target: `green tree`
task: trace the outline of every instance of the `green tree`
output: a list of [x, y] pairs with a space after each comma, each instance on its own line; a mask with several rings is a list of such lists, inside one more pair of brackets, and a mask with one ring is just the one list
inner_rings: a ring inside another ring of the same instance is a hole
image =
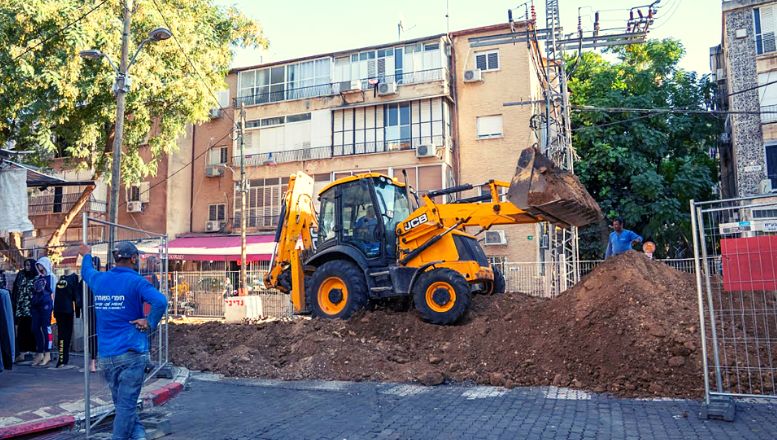
[[[575, 169], [608, 218], [623, 217], [628, 227], [656, 242], [658, 255], [665, 257], [687, 256], [691, 241], [689, 199], [704, 200], [712, 197], [717, 178], [717, 162], [709, 153], [715, 147], [721, 121], [710, 114], [672, 113], [657, 113], [634, 111], [581, 111], [582, 105], [597, 108], [664, 108], [705, 110], [711, 101], [714, 84], [708, 78], [679, 68], [678, 64], [685, 51], [677, 40], [665, 39], [615, 49], [611, 53], [616, 57], [612, 61], [596, 53], [586, 52], [574, 63], [569, 84], [572, 113], [573, 142], [580, 158]], [[606, 246], [607, 230], [602, 224], [581, 230], [581, 256], [587, 258], [601, 258]]]
[[[70, 166], [95, 170], [95, 179], [110, 172], [115, 113], [115, 102], [112, 90], [115, 74], [106, 61], [82, 60], [78, 55], [81, 50], [97, 48], [117, 62], [120, 58], [122, 23], [122, 0], [0, 0], [0, 145], [15, 144], [14, 149], [34, 151], [31, 159], [44, 167], [57, 152], [70, 158]], [[232, 56], [231, 47], [267, 46], [258, 25], [235, 9], [216, 6], [214, 0], [136, 0], [134, 4], [130, 50], [131, 55], [152, 28], [168, 26], [177, 38], [144, 46], [131, 70], [132, 86], [127, 96], [122, 168], [123, 183], [135, 183], [155, 173], [158, 159], [176, 150], [176, 139], [187, 125], [207, 121], [209, 109], [217, 105], [213, 92], [226, 88], [225, 79]], [[69, 221], [82, 208], [78, 205], [49, 242], [50, 246], [57, 244]], [[144, 144], [151, 153], [150, 160], [144, 160], [139, 152]], [[92, 189], [85, 189], [82, 202], [87, 201]]]

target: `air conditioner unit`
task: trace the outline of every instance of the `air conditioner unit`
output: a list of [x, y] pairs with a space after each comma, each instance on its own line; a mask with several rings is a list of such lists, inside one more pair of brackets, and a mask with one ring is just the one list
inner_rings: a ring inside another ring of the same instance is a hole
[[773, 192], [772, 184], [771, 179], [764, 179], [759, 182], [758, 189], [758, 193], [761, 194], [768, 194]]
[[211, 119], [216, 119], [221, 117], [222, 115], [222, 109], [220, 108], [212, 108], [209, 113]]
[[495, 230], [493, 231], [486, 231], [485, 236], [484, 245], [506, 245], [507, 241], [504, 230]]
[[215, 165], [210, 165], [206, 167], [206, 173], [205, 173], [207, 177], [219, 177], [223, 175], [224, 173], [223, 167]]
[[397, 92], [397, 82], [383, 82], [378, 85], [378, 95], [382, 96], [396, 94]]
[[142, 202], [138, 201], [131, 201], [127, 202], [127, 212], [132, 213], [137, 213], [142, 212]]
[[206, 228], [208, 232], [215, 232], [223, 230], [226, 226], [226, 222], [217, 220], [215, 221], [208, 221], [206, 225]]
[[434, 145], [428, 144], [423, 144], [416, 147], [415, 151], [417, 157], [421, 158], [428, 157], [436, 157], [437, 153], [437, 149]]
[[474, 69], [472, 70], [466, 70], [464, 73], [464, 82], [482, 82], [483, 80], [482, 75], [482, 71], [479, 69]]

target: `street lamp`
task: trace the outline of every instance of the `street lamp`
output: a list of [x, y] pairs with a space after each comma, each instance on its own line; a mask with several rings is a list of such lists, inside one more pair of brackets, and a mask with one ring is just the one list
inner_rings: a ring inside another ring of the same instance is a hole
[[118, 209], [118, 200], [119, 196], [121, 148], [123, 139], [125, 104], [125, 96], [129, 89], [131, 82], [128, 72], [145, 44], [152, 42], [164, 41], [172, 37], [172, 33], [168, 28], [158, 27], [150, 31], [148, 35], [138, 46], [133, 56], [129, 59], [129, 43], [131, 16], [131, 0], [124, 0], [123, 5], [123, 28], [121, 54], [121, 60], [118, 68], [106, 53], [96, 49], [83, 50], [79, 53], [80, 57], [87, 60], [106, 59], [116, 74], [113, 89], [117, 103], [113, 148], [113, 156], [111, 180], [111, 189], [109, 219], [110, 224], [109, 233], [109, 251], [107, 255], [108, 263], [112, 265], [113, 261], [112, 249], [114, 248]]

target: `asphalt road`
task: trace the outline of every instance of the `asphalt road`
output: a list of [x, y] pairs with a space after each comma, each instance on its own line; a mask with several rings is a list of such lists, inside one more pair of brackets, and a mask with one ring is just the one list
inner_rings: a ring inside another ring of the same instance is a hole
[[700, 402], [681, 400], [652, 400], [624, 399], [553, 387], [508, 389], [476, 386], [448, 386], [430, 387], [402, 384], [333, 382], [289, 382], [221, 379], [217, 376], [195, 374], [189, 388], [164, 408], [171, 412], [172, 433], [170, 439], [505, 439], [532, 438], [573, 439], [772, 439], [777, 431], [777, 406], [765, 403], [739, 403], [736, 422], [699, 420]]

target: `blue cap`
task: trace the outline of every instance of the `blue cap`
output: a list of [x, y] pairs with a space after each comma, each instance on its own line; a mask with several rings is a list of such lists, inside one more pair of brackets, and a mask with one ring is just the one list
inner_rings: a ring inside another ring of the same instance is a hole
[[127, 259], [140, 254], [140, 252], [134, 244], [128, 241], [124, 241], [116, 243], [114, 247], [113, 252], [114, 259]]

